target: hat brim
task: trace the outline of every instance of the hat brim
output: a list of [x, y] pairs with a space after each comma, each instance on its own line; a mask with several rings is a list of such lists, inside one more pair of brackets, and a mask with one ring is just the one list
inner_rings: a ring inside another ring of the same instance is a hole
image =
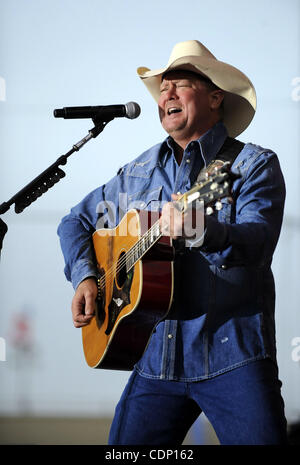
[[195, 72], [208, 78], [217, 86], [224, 91], [224, 107], [223, 122], [227, 129], [229, 136], [236, 137], [244, 131], [249, 125], [255, 115], [257, 100], [254, 86], [246, 75], [236, 68], [226, 63], [219, 61], [214, 58], [191, 56], [185, 56], [177, 59], [164, 68], [156, 70], [151, 70], [145, 67], [139, 67], [136, 71], [157, 103], [160, 95], [160, 89], [161, 79], [164, 73], [171, 70], [180, 69], [189, 70]]

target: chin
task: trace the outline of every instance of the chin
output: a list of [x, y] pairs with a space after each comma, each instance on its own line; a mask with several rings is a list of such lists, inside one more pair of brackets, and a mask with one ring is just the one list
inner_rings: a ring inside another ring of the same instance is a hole
[[184, 123], [178, 123], [176, 124], [169, 124], [163, 125], [163, 127], [167, 133], [171, 135], [173, 134], [180, 133], [186, 129], [186, 124]]

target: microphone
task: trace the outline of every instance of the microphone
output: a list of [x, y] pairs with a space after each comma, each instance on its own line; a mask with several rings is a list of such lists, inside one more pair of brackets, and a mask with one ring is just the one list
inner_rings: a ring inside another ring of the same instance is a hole
[[130, 102], [123, 105], [93, 106], [69, 107], [65, 107], [61, 109], [55, 109], [53, 113], [55, 118], [73, 119], [88, 118], [97, 119], [103, 121], [111, 120], [116, 117], [125, 117], [130, 119], [134, 119], [139, 116], [141, 111], [140, 106], [134, 102]]

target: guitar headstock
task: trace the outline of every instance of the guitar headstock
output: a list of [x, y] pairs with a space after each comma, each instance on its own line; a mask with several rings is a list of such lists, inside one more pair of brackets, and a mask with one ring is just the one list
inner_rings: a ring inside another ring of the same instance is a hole
[[197, 200], [203, 202], [206, 209], [206, 214], [213, 214], [214, 208], [219, 211], [222, 207], [221, 199], [227, 197], [231, 200], [231, 188], [233, 182], [238, 176], [231, 172], [231, 164], [227, 162], [220, 164], [216, 164], [204, 172], [200, 180], [194, 184], [194, 186], [187, 192], [182, 195], [177, 201], [177, 202], [181, 211], [185, 211], [189, 204]]

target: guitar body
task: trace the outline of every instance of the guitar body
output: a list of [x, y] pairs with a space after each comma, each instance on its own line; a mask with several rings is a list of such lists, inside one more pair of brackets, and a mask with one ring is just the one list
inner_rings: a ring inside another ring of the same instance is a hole
[[100, 276], [105, 280], [104, 291], [94, 318], [87, 326], [82, 328], [82, 335], [84, 352], [87, 363], [90, 367], [97, 368], [125, 370], [132, 370], [134, 365], [141, 357], [148, 343], [150, 337], [157, 323], [166, 316], [171, 306], [173, 298], [173, 263], [174, 253], [170, 238], [163, 235], [152, 248], [136, 262], [128, 273], [123, 265], [127, 255], [141, 237], [158, 218], [158, 213], [147, 211], [129, 210], [115, 229], [99, 229], [93, 235], [93, 242]]

